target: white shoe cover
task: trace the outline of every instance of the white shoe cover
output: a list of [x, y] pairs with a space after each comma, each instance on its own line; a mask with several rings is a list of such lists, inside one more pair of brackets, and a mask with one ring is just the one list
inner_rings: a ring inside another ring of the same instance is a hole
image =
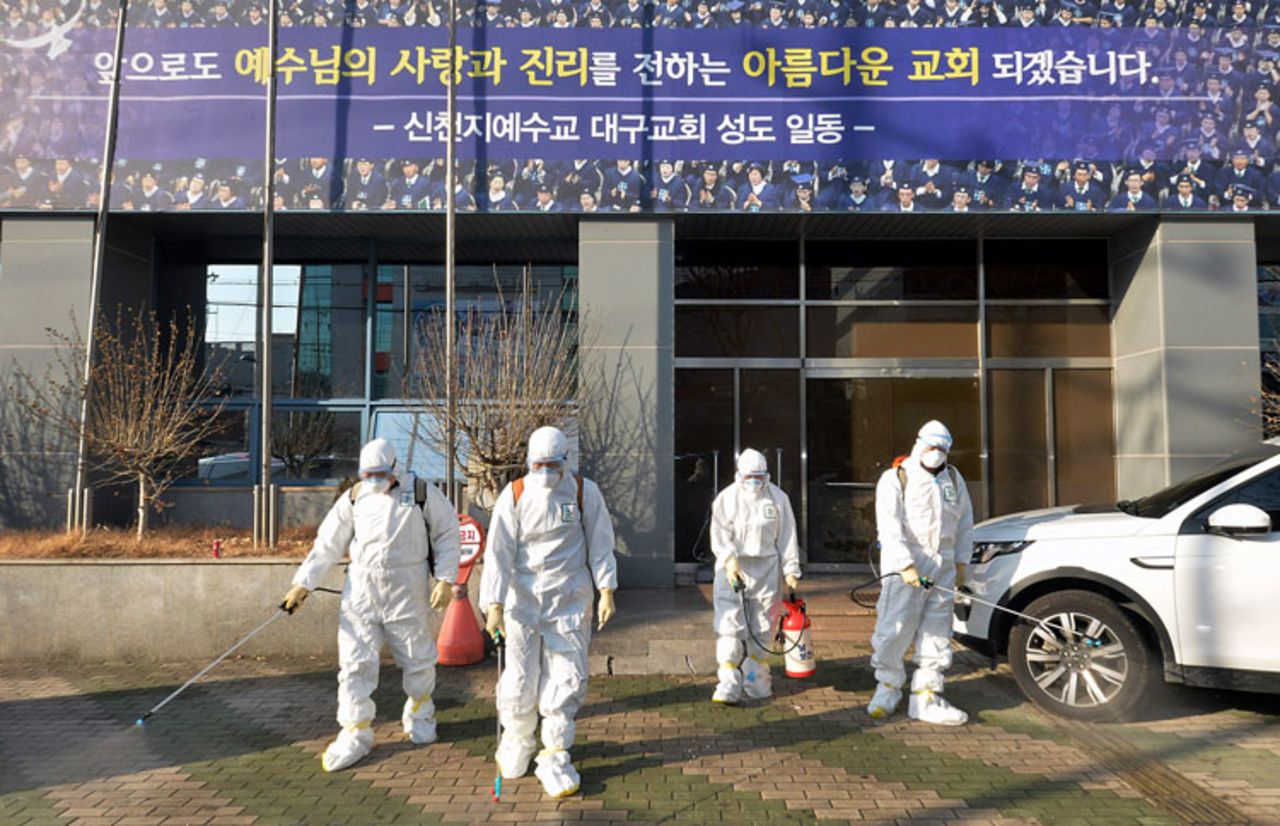
[[325, 772], [334, 772], [349, 767], [367, 755], [371, 750], [374, 739], [374, 732], [368, 723], [344, 727], [335, 740], [330, 743], [321, 757], [322, 767]]
[[523, 776], [528, 772], [529, 763], [533, 756], [535, 746], [531, 743], [526, 745], [520, 742], [513, 736], [505, 732], [496, 753], [496, 759], [502, 779], [515, 779]]
[[415, 700], [411, 698], [406, 700], [402, 716], [403, 731], [414, 744], [421, 745], [433, 743], [437, 740], [437, 726], [434, 714], [435, 706], [429, 695], [425, 700]]
[[739, 703], [742, 699], [742, 675], [738, 668], [731, 667], [720, 667], [717, 672], [719, 681], [712, 698], [712, 702], [731, 705]]
[[967, 713], [952, 705], [940, 694], [928, 689], [913, 690], [909, 703], [908, 713], [911, 718], [933, 724], [949, 726], [962, 726], [968, 721]]
[[874, 719], [885, 719], [893, 714], [901, 700], [902, 694], [900, 689], [886, 683], [879, 683], [867, 709], [869, 715]]
[[753, 657], [748, 657], [744, 662], [744, 691], [746, 696], [751, 699], [764, 699], [772, 696], [771, 683], [771, 673], [768, 663], [757, 660]]
[[561, 799], [576, 793], [580, 786], [580, 775], [569, 760], [569, 752], [562, 750], [545, 750], [538, 755], [535, 775], [540, 780], [547, 795], [555, 799]]

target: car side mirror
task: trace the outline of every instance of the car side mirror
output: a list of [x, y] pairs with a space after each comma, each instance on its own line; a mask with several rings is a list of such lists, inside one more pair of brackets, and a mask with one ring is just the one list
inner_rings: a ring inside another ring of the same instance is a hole
[[1227, 505], [1216, 510], [1208, 516], [1208, 533], [1231, 537], [1240, 537], [1265, 535], [1271, 532], [1271, 520], [1268, 514], [1255, 506], [1243, 503]]

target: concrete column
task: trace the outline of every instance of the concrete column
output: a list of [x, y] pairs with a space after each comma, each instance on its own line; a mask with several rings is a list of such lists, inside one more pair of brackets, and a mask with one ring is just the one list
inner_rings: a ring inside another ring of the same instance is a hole
[[86, 218], [5, 218], [0, 223], [0, 529], [61, 526], [65, 517], [65, 491], [74, 483], [75, 441], [65, 442], [36, 418], [17, 409], [7, 391], [17, 369], [38, 377], [57, 365], [60, 351], [53, 347], [45, 331], [47, 327], [70, 335], [72, 313], [82, 335], [87, 327], [93, 220]]
[[1256, 247], [1253, 222], [1164, 219], [1151, 232], [1132, 235], [1113, 244], [1113, 342], [1118, 495], [1124, 499], [1144, 495], [1215, 463], [1231, 453], [1257, 443], [1261, 434], [1259, 410], [1260, 365], [1257, 311]]
[[582, 473], [598, 482], [613, 515], [617, 538], [620, 584], [624, 587], [670, 587], [674, 578], [674, 281], [674, 227], [671, 221], [583, 221], [579, 225], [579, 302], [583, 317], [581, 443]]

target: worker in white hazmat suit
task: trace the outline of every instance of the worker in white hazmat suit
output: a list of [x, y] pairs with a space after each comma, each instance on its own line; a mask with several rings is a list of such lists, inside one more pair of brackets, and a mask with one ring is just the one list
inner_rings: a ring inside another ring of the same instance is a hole
[[[402, 673], [402, 685], [407, 697], [402, 716], [403, 730], [416, 745], [436, 741], [434, 693], [437, 653], [429, 610], [447, 607], [457, 575], [460, 551], [458, 514], [435, 487], [417, 479], [410, 473], [397, 474], [394, 447], [384, 439], [374, 439], [360, 451], [359, 483], [339, 497], [319, 528], [312, 550], [297, 570], [281, 607], [291, 614], [323, 579], [326, 573], [350, 549], [350, 562], [341, 598], [338, 637], [340, 663], [337, 720], [343, 729], [322, 755], [322, 768], [331, 773], [361, 760], [372, 748], [375, 705], [371, 697], [378, 683], [380, 651], [386, 640]], [[429, 551], [434, 554], [435, 587], [429, 587]]]
[[916, 668], [912, 681], [908, 711], [910, 718], [942, 725], [964, 725], [968, 715], [942, 698], [943, 675], [952, 662], [952, 619], [954, 594], [930, 586], [923, 579], [952, 590], [966, 584], [971, 553], [972, 507], [963, 476], [947, 460], [952, 444], [952, 435], [942, 422], [930, 421], [921, 428], [911, 454], [897, 467], [885, 471], [877, 483], [875, 504], [882, 574], [899, 573], [885, 578], [877, 605], [877, 624], [872, 638], [873, 664], [878, 685], [867, 711], [875, 719], [891, 716], [901, 699], [905, 680], [904, 657], [914, 642]]
[[598, 630], [614, 615], [614, 592], [617, 582], [613, 526], [598, 486], [569, 471], [567, 438], [559, 429], [543, 426], [530, 435], [527, 457], [528, 474], [505, 488], [496, 502], [489, 529], [480, 598], [490, 636], [505, 635], [506, 663], [497, 687], [497, 707], [503, 734], [496, 755], [502, 778], [523, 777], [535, 750], [534, 734], [539, 713], [542, 717], [541, 742], [535, 773], [548, 795], [559, 799], [577, 792], [581, 780], [568, 754], [575, 736], [575, 717], [586, 696], [593, 584], [600, 591]]
[[[746, 449], [738, 458], [735, 482], [721, 491], [714, 501], [711, 528], [711, 544], [716, 560], [713, 594], [718, 684], [711, 700], [732, 705], [746, 696], [755, 699], [771, 696], [771, 677], [763, 644], [768, 646], [779, 607], [779, 576], [781, 572], [789, 589], [796, 589], [801, 573], [795, 519], [788, 496], [769, 480], [766, 458], [758, 450]], [[745, 612], [741, 593], [734, 589], [735, 581], [745, 593], [747, 603]]]

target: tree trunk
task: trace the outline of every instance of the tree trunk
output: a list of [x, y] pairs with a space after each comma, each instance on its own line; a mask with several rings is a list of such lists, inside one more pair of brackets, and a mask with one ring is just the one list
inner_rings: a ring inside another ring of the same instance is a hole
[[144, 474], [139, 473], [138, 478], [138, 497], [137, 520], [137, 542], [141, 545], [147, 528], [147, 517], [148, 513], [147, 490], [146, 478]]

